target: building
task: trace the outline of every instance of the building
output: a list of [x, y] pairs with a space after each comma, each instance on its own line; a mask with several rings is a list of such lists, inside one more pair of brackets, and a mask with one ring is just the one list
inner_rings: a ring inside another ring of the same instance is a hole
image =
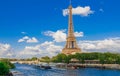
[[69, 16], [68, 29], [68, 35], [66, 40], [66, 44], [62, 51], [63, 54], [69, 55], [70, 54], [81, 53], [81, 49], [78, 47], [74, 33], [73, 25], [72, 14], [72, 5], [70, 3], [69, 10]]

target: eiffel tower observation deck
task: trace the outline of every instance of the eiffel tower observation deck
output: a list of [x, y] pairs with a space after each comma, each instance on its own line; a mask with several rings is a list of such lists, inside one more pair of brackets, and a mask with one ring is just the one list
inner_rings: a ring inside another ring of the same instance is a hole
[[70, 54], [81, 53], [81, 49], [78, 47], [74, 33], [73, 25], [72, 14], [72, 6], [70, 2], [69, 11], [69, 17], [68, 30], [68, 35], [66, 40], [66, 44], [62, 51], [63, 54], [69, 55]]

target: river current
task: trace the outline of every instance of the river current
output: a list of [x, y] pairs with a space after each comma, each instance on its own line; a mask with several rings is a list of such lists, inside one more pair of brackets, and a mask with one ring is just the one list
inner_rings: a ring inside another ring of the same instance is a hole
[[45, 70], [38, 68], [34, 67], [33, 65], [21, 64], [16, 64], [15, 63], [16, 67], [15, 69], [12, 69], [12, 71], [18, 71], [24, 75], [20, 75], [23, 76], [120, 76], [120, 70], [116, 70], [104, 69], [90, 68], [83, 68], [75, 70], [71, 70], [59, 69], [55, 69]]

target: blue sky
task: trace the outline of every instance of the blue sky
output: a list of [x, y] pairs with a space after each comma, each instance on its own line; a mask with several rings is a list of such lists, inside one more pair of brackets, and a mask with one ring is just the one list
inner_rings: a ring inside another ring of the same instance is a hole
[[[58, 30], [62, 30], [67, 29], [68, 26], [68, 16], [63, 16], [63, 9], [67, 9], [69, 5], [69, 0], [1, 0], [0, 3], [0, 43], [4, 45], [5, 44], [10, 44], [12, 48], [16, 50], [17, 51], [24, 49], [27, 46], [33, 46], [44, 43], [46, 41], [50, 42], [51, 41], [55, 38], [54, 37], [46, 36], [45, 37], [44, 32], [49, 31], [53, 32], [57, 32]], [[75, 8], [79, 6], [82, 7], [89, 6], [90, 8], [90, 10], [94, 11], [94, 13], [84, 17], [80, 15], [75, 15], [73, 16], [74, 26], [74, 30], [78, 32], [83, 32], [84, 34], [84, 36], [82, 37], [78, 37], [77, 39], [78, 41], [83, 40], [102, 40], [112, 38], [120, 37], [120, 12], [120, 1], [118, 0], [113, 0], [115, 1], [109, 0], [72, 0], [72, 6]], [[37, 40], [37, 42], [35, 43], [18, 42], [18, 40], [24, 37], [27, 36], [30, 38], [35, 37]], [[57, 42], [54, 44], [59, 44], [59, 45], [63, 46], [64, 42], [62, 43], [57, 43]], [[62, 31], [62, 32], [67, 33], [67, 30], [66, 31]], [[26, 33], [21, 33], [24, 32]]]

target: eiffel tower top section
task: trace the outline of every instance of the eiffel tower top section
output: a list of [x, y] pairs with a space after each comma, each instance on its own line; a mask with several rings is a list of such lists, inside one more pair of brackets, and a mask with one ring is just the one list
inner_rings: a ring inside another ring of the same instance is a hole
[[69, 11], [69, 18], [68, 31], [68, 37], [74, 37], [74, 31], [73, 26], [72, 13], [72, 7], [71, 0], [70, 0]]

